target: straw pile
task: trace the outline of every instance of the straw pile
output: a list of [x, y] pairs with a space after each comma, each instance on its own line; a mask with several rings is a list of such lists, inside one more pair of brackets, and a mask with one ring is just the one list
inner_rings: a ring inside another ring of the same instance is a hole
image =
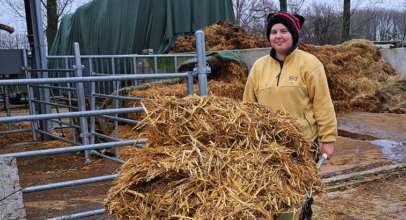
[[[242, 97], [247, 79], [244, 69], [236, 62], [228, 62], [221, 65], [210, 65], [212, 72], [208, 77], [208, 90], [210, 94], [221, 97], [233, 98], [231, 99], [242, 101]], [[128, 94], [129, 97], [148, 98], [152, 99], [156, 96], [174, 96], [178, 98], [182, 98], [187, 96], [187, 92], [186, 79], [181, 84], [154, 86], [144, 90], [134, 90]], [[142, 120], [145, 114], [143, 113], [132, 113], [130, 114], [126, 114], [124, 117], [135, 120]], [[123, 107], [141, 107], [141, 103], [133, 101], [123, 101]], [[199, 95], [199, 88], [197, 82], [194, 85], [194, 93]]]
[[147, 127], [140, 126], [133, 129], [145, 128], [146, 132], [140, 138], [147, 137], [149, 140], [144, 148], [134, 150], [132, 159], [122, 166], [119, 177], [110, 190], [104, 207], [108, 213], [114, 213], [118, 219], [178, 219], [182, 218], [209, 219], [233, 218], [237, 219], [260, 218], [273, 219], [285, 212], [294, 210], [295, 206], [303, 201], [305, 192], [311, 194], [321, 189], [322, 183], [317, 174], [317, 169], [311, 155], [310, 147], [312, 143], [302, 132], [304, 128], [288, 113], [276, 112], [258, 104], [237, 102], [228, 98], [191, 96], [181, 99], [170, 97], [155, 97], [157, 101], [143, 102], [147, 115], [143, 122], [150, 123]]
[[392, 67], [388, 64], [384, 58], [380, 56], [378, 48], [371, 42], [367, 40], [358, 39], [346, 42], [342, 45], [334, 46], [328, 45], [317, 47], [299, 42], [299, 48], [316, 56], [324, 65], [329, 85], [330, 91], [336, 111], [340, 113], [344, 113], [354, 111], [369, 111], [392, 110], [399, 108], [406, 108], [406, 82], [404, 78], [396, 74]]
[[[271, 46], [265, 37], [258, 36], [249, 34], [242, 28], [227, 21], [218, 21], [213, 25], [203, 29], [204, 34], [205, 38], [205, 49], [208, 51], [231, 50], [236, 49], [245, 49], [258, 48], [269, 47]], [[175, 53], [196, 52], [196, 45], [195, 36], [187, 36], [183, 37], [180, 37], [174, 45], [174, 49], [168, 53]]]

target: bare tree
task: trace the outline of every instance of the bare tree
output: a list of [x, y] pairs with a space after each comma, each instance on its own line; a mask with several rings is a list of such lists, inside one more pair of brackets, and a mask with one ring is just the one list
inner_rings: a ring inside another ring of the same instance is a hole
[[292, 0], [287, 3], [287, 5], [288, 11], [293, 14], [300, 14], [301, 8], [304, 5], [305, 1], [306, 0]]
[[5, 32], [0, 32], [0, 49], [19, 49], [28, 48], [28, 42], [26, 36], [23, 34], [9, 34]]
[[383, 11], [381, 16], [377, 20], [377, 31], [378, 37], [377, 35], [378, 40], [384, 41], [388, 41], [399, 40], [404, 41], [406, 38], [406, 23], [405, 19], [406, 19], [405, 11], [396, 10], [392, 9], [391, 10], [387, 9]]
[[395, 16], [397, 17], [394, 19], [395, 27], [398, 32], [398, 39], [404, 42], [406, 41], [406, 8], [402, 11], [398, 11]]
[[303, 15], [306, 19], [306, 20], [301, 30], [300, 36], [300, 40], [306, 43], [311, 44], [318, 45], [333, 44], [337, 44], [341, 42], [340, 35], [340, 29], [341, 21], [339, 13], [335, 11], [334, 6], [330, 4], [326, 3], [316, 3], [314, 2], [306, 7]]
[[[70, 12], [72, 4], [75, 0], [41, 0], [44, 23], [45, 34], [47, 38], [48, 53], [49, 53], [56, 35], [57, 31], [58, 24], [61, 18], [66, 14]], [[24, 2], [20, 0], [0, 0], [0, 3], [6, 7], [9, 15], [20, 18], [25, 19], [25, 13]]]
[[366, 8], [355, 11], [352, 16], [350, 31], [351, 35], [351, 38], [360, 38], [367, 39], [375, 41], [377, 40], [377, 34], [379, 19], [384, 11], [384, 9], [381, 9], [377, 7], [369, 7], [371, 8]]
[[235, 13], [237, 25], [245, 29], [247, 33], [254, 34], [262, 37], [265, 33], [265, 29], [266, 17], [268, 13], [273, 13], [278, 11], [276, 5], [270, 0], [233, 0], [233, 5]]
[[237, 24], [245, 29], [248, 33], [257, 35], [264, 36], [266, 27], [265, 26], [267, 14], [271, 13], [275, 13], [280, 11], [281, 4], [286, 4], [286, 7], [293, 13], [298, 13], [302, 6], [305, 1], [303, 0], [294, 0], [290, 1], [282, 0], [279, 1], [279, 5], [272, 0], [233, 0], [233, 5], [235, 13]]

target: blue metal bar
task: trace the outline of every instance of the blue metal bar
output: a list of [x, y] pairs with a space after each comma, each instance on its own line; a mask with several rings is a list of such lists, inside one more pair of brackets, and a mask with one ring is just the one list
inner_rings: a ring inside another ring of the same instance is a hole
[[[194, 57], [197, 55], [192, 53], [190, 54], [164, 54], [144, 55], [133, 54], [125, 55], [82, 55], [81, 58], [109, 58], [113, 57], [118, 58], [134, 58], [132, 57], [139, 58], [148, 58], [161, 57], [165, 58], [178, 57]], [[74, 56], [72, 55], [69, 55], [65, 56], [47, 56], [47, 59], [53, 59], [70, 58], [74, 58]]]
[[92, 154], [108, 159], [121, 164], [125, 164], [125, 161], [120, 160], [112, 157], [110, 157], [101, 153], [97, 152], [93, 150], [92, 152], [91, 150], [91, 154]]
[[98, 133], [99, 132], [93, 132], [92, 135], [96, 135], [110, 140], [117, 141], [123, 141], [123, 140], [113, 137]]
[[[69, 126], [66, 128], [79, 128], [80, 130], [80, 126], [76, 125], [75, 124], [62, 121], [61, 120], [49, 119], [50, 121], [61, 124]], [[65, 128], [64, 126], [63, 128]]]
[[40, 115], [26, 116], [22, 116], [6, 117], [0, 118], [0, 123], [16, 122], [29, 121], [43, 120], [52, 119], [65, 118], [76, 117], [80, 117], [95, 116], [109, 114], [122, 114], [138, 112], [144, 112], [143, 108], [139, 107], [135, 107], [133, 108], [109, 109], [105, 110], [90, 111], [76, 112], [63, 113], [49, 114]]
[[[34, 98], [33, 88], [29, 85], [27, 85], [28, 100], [29, 108], [30, 115], [34, 115], [36, 114], [35, 105], [32, 101]], [[23, 54], [24, 68], [25, 74], [27, 79], [31, 79], [31, 74], [27, 72], [28, 67], [27, 52], [25, 48], [23, 50]], [[37, 129], [38, 124], [36, 122], [32, 121], [31, 123], [31, 127], [33, 139], [33, 141], [37, 141], [37, 135], [35, 129]]]
[[31, 72], [72, 72], [75, 70], [71, 69], [29, 69], [26, 71]]
[[19, 129], [21, 130], [16, 130], [4, 131], [0, 131], [0, 135], [7, 134], [19, 133], [26, 132], [32, 132], [32, 129]]
[[208, 96], [207, 80], [206, 63], [205, 53], [204, 32], [200, 30], [196, 32], [196, 40], [197, 60], [197, 70], [199, 86], [199, 95], [202, 96]]
[[93, 178], [82, 179], [78, 180], [55, 183], [37, 186], [27, 187], [22, 190], [23, 193], [28, 193], [41, 191], [66, 187], [69, 187], [81, 185], [95, 183], [100, 182], [113, 180], [117, 178], [119, 174], [114, 174], [112, 175], [95, 177]]
[[140, 98], [128, 97], [124, 97], [112, 95], [107, 95], [96, 93], [95, 93], [92, 95], [96, 97], [107, 98], [116, 99], [120, 100], [137, 101], [150, 101], [150, 99]]
[[[85, 93], [84, 86], [83, 82], [79, 82], [77, 85], [77, 96], [78, 110], [81, 112], [86, 112], [86, 106]], [[90, 144], [89, 135], [88, 122], [86, 117], [82, 116], [79, 118], [80, 122], [81, 132], [81, 136], [82, 144], [84, 145], [88, 145]], [[75, 65], [76, 69], [75, 72], [77, 75], [77, 77], [82, 77], [82, 66], [81, 62], [79, 44], [76, 42], [74, 42], [74, 49]], [[88, 163], [91, 160], [89, 151], [85, 151], [85, 157]]]
[[[91, 131], [90, 142], [91, 144], [95, 144], [95, 136], [93, 133], [95, 132], [96, 120], [95, 116], [91, 116], [90, 119], [90, 133]], [[92, 111], [96, 110], [95, 106], [96, 102], [96, 99], [94, 95], [93, 95], [96, 91], [96, 84], [97, 83], [93, 82], [91, 84], [91, 99], [90, 103], [91, 111]], [[89, 58], [89, 67], [90, 75], [92, 75], [93, 69], [93, 63], [92, 58]]]
[[[136, 76], [137, 73], [137, 62], [136, 64], [137, 60], [136, 62], [136, 57], [133, 57], [133, 65], [134, 71], [133, 71]], [[138, 81], [136, 80], [134, 80], [134, 86], [138, 86]]]
[[72, 88], [65, 87], [49, 86], [43, 86], [35, 85], [31, 85], [32, 87], [45, 88], [54, 89], [61, 90], [72, 91], [76, 91], [76, 89]]
[[139, 121], [128, 119], [122, 118], [109, 116], [107, 115], [101, 115], [99, 116], [103, 117], [113, 120], [122, 122], [132, 124], [138, 124], [141, 122]]
[[133, 140], [117, 142], [113, 142], [97, 144], [84, 145], [80, 146], [73, 146], [62, 148], [51, 149], [32, 151], [13, 153], [6, 154], [2, 154], [1, 153], [0, 158], [5, 157], [14, 157], [18, 158], [31, 157], [56, 154], [62, 153], [75, 152], [89, 150], [108, 148], [124, 146], [134, 145], [136, 142], [140, 144], [147, 143], [145, 142], [149, 139], [141, 139], [139, 140]]
[[85, 217], [93, 216], [97, 215], [104, 214], [106, 213], [104, 209], [100, 209], [96, 210], [90, 211], [79, 213], [63, 216], [53, 218], [45, 219], [48, 220], [68, 220], [80, 218]]
[[37, 100], [30, 100], [33, 102], [44, 104], [55, 106], [66, 108], [71, 109], [77, 110], [78, 108], [78, 107], [66, 105], [56, 103], [43, 101]]
[[[5, 97], [5, 102], [4, 102], [5, 104], [7, 117], [11, 117], [10, 107], [9, 96], [9, 87], [7, 86], [6, 85], [4, 89], [5, 93], [4, 91], [5, 96], [4, 99]], [[10, 122], [9, 121], [8, 126], [9, 131], [13, 130], [12, 129], [12, 123]]]
[[182, 78], [187, 78], [188, 74], [186, 73], [170, 73], [166, 74], [147, 74], [127, 75], [121, 74], [111, 75], [107, 77], [83, 77], [61, 78], [53, 78], [31, 79], [17, 79], [0, 80], [0, 86], [13, 85], [23, 85], [21, 84], [27, 85], [40, 84], [63, 83], [67, 83], [90, 82], [114, 81], [123, 80], [133, 80], [138, 79], [142, 80], [147, 79], [159, 79]]

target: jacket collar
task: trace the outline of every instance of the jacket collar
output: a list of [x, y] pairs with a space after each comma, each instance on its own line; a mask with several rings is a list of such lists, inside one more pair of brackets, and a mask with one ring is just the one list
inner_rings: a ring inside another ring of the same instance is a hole
[[[276, 51], [273, 47], [270, 52], [270, 56], [274, 59], [280, 63], [283, 62], [276, 58]], [[297, 43], [295, 46], [293, 46], [286, 56], [285, 61], [286, 59], [286, 58], [298, 48], [298, 47]]]

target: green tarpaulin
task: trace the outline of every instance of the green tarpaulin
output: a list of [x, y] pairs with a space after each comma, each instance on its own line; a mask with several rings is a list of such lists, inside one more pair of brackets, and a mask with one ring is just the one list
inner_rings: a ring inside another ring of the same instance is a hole
[[105, 55], [128, 54], [142, 54], [142, 50], [147, 49], [153, 49], [154, 53], [165, 53], [171, 50], [174, 44], [180, 36], [192, 35], [198, 30], [211, 25], [220, 20], [229, 21], [235, 24], [235, 18], [232, 4], [232, 0], [95, 0], [80, 7], [73, 13], [63, 17], [51, 50], [50, 55], [73, 55], [73, 43], [78, 41], [82, 55]]

